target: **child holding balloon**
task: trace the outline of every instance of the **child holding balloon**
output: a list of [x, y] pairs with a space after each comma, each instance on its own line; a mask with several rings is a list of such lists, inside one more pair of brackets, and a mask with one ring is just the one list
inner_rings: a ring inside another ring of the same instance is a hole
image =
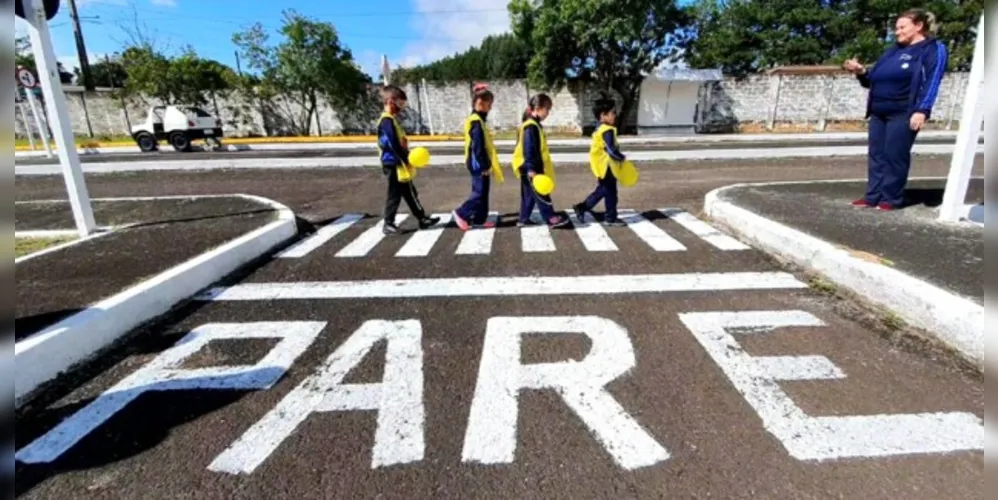
[[530, 217], [536, 205], [545, 223], [554, 228], [564, 227], [569, 224], [569, 218], [556, 214], [550, 195], [554, 188], [554, 172], [553, 163], [541, 123], [549, 114], [554, 104], [548, 95], [542, 93], [532, 96], [524, 113], [513, 158], [513, 171], [519, 176], [521, 183], [521, 204], [517, 226], [532, 225]]
[[[407, 103], [407, 97], [403, 89], [389, 85], [382, 88], [381, 95], [384, 105], [384, 111], [381, 116], [378, 129], [378, 145], [383, 172], [388, 182], [386, 203], [384, 209], [383, 232], [387, 235], [395, 234], [400, 230], [395, 223], [396, 216], [400, 202], [404, 198], [412, 215], [416, 218], [420, 229], [427, 229], [438, 223], [440, 219], [426, 214], [419, 200], [417, 192], [412, 182], [415, 172], [413, 163], [419, 163], [422, 167], [429, 158], [424, 149], [417, 154], [410, 153], [405, 132], [398, 122], [396, 115], [404, 109]], [[414, 162], [414, 156], [420, 157], [418, 162]]]
[[617, 207], [618, 199], [618, 181], [625, 186], [632, 185], [636, 181], [637, 173], [633, 166], [619, 150], [617, 138], [615, 103], [611, 98], [601, 98], [594, 103], [594, 114], [599, 123], [597, 130], [593, 133], [590, 151], [590, 167], [598, 182], [597, 187], [583, 202], [572, 206], [582, 223], [586, 217], [600, 201], [604, 201], [606, 210], [603, 224], [613, 226], [621, 226], [626, 223], [618, 219]]
[[494, 96], [483, 83], [475, 87], [472, 102], [473, 111], [466, 120], [464, 126], [465, 150], [465, 162], [471, 176], [472, 192], [464, 203], [453, 212], [454, 221], [460, 229], [467, 231], [473, 225], [489, 228], [495, 227], [495, 223], [487, 220], [489, 205], [489, 195], [491, 178], [500, 183], [504, 180], [497, 153], [490, 133], [486, 126], [487, 116], [492, 107]]

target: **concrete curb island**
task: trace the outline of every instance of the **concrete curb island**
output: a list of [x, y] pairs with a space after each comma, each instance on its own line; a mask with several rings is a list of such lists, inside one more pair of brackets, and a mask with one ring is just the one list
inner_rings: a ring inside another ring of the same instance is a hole
[[757, 248], [790, 263], [819, 273], [837, 285], [841, 286], [890, 311], [910, 324], [928, 332], [982, 369], [984, 362], [984, 330], [985, 308], [975, 302], [885, 265], [856, 258], [847, 250], [742, 208], [725, 199], [725, 192], [734, 188], [779, 184], [797, 184], [801, 182], [736, 184], [713, 190], [705, 196], [704, 211], [715, 222]]
[[272, 207], [279, 213], [276, 220], [176, 266], [119, 293], [91, 305], [86, 309], [14, 344], [14, 399], [16, 409], [31, 400], [44, 385], [61, 375], [91, 360], [127, 333], [149, 321], [168, 312], [171, 308], [247, 264], [294, 238], [298, 232], [294, 214], [288, 207], [274, 201], [252, 195], [234, 194], [217, 196], [174, 196], [151, 198], [115, 198], [140, 200], [155, 199], [241, 197]]

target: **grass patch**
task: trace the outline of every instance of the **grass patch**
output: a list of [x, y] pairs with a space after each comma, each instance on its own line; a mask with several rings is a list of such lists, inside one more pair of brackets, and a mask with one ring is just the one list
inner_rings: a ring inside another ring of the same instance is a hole
[[821, 277], [813, 276], [808, 281], [808, 286], [813, 290], [820, 293], [831, 295], [836, 295], [838, 291], [837, 285]]
[[64, 243], [75, 240], [76, 237], [69, 236], [65, 237], [45, 238], [22, 237], [20, 238], [15, 238], [15, 258], [19, 258], [26, 255], [37, 252]]

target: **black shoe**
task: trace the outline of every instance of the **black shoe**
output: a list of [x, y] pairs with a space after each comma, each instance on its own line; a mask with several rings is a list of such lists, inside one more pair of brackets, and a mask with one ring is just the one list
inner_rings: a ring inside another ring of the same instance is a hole
[[585, 207], [584, 203], [580, 203], [573, 206], [573, 209], [577, 215], [580, 222], [584, 223], [586, 222], [586, 218], [588, 211]]
[[419, 229], [424, 230], [432, 227], [436, 225], [441, 219], [438, 217], [425, 217], [419, 221]]
[[603, 225], [608, 226], [615, 227], [619, 227], [626, 226], [626, 223], [624, 221], [614, 218], [616, 219], [608, 219], [603, 221]]
[[386, 235], [391, 235], [398, 234], [399, 230], [398, 226], [393, 223], [385, 223], [383, 227], [383, 233]]

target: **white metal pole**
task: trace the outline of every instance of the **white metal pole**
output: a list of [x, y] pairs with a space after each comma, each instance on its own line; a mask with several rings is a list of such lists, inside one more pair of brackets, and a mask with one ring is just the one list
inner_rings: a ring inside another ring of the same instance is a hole
[[22, 118], [22, 122], [24, 126], [30, 146], [31, 150], [34, 151], [36, 150], [36, 146], [34, 138], [34, 134], [29, 120], [26, 111], [25, 111], [23, 102], [19, 101], [18, 100], [17, 104], [21, 114]]
[[39, 136], [44, 146], [46, 152], [46, 156], [50, 158], [53, 157], [53, 154], [47, 130], [47, 124], [44, 120], [44, 116], [38, 109], [35, 103], [35, 99], [33, 93], [30, 91], [26, 91], [25, 95], [30, 107], [33, 116], [39, 132]]
[[42, 3], [38, 0], [21, 0], [29, 26], [28, 30], [32, 45], [39, 77], [49, 115], [55, 126], [53, 130], [69, 198], [78, 232], [82, 236], [86, 236], [94, 232], [96, 227], [90, 198], [86, 186], [70, 123], [69, 114], [57, 68], [57, 62], [49, 31], [45, 12]]
[[939, 216], [939, 220], [954, 221], [959, 219], [966, 197], [984, 117], [983, 107], [979, 101], [981, 88], [984, 80], [984, 18], [982, 14], [977, 32], [977, 38], [960, 121], [957, 140], [952, 158]]

